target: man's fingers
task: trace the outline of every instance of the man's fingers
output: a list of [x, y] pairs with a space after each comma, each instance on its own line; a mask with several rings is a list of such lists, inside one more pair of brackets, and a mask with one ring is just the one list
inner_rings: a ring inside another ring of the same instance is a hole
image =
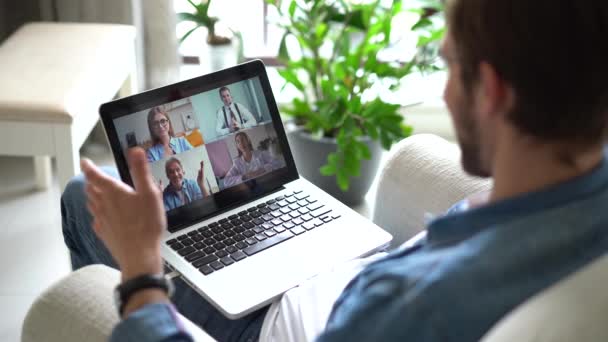
[[100, 211], [98, 207], [98, 204], [91, 201], [87, 201], [86, 205], [89, 212], [95, 221], [100, 214]]
[[103, 231], [103, 226], [99, 219], [94, 219], [92, 226], [93, 226], [93, 229], [98, 238], [102, 240], [105, 244], [106, 243], [105, 238], [106, 240], [104, 229]]
[[128, 158], [129, 166], [134, 185], [137, 191], [149, 191], [154, 190], [154, 182], [152, 177], [144, 150], [138, 147], [134, 147], [136, 148], [131, 148], [128, 152]]
[[87, 182], [99, 187], [103, 188], [110, 187], [114, 188], [116, 185], [116, 180], [102, 172], [93, 162], [86, 158], [81, 160], [81, 168], [85, 176]]
[[85, 193], [87, 196], [88, 201], [95, 203], [100, 203], [102, 200], [101, 193], [98, 187], [97, 187], [91, 183], [87, 183], [85, 189]]

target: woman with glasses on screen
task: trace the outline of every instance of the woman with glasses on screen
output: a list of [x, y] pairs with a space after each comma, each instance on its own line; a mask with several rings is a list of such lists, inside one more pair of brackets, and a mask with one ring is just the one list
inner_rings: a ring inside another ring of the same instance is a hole
[[149, 111], [147, 121], [153, 145], [147, 149], [147, 158], [149, 162], [157, 161], [164, 157], [174, 155], [192, 149], [192, 145], [183, 137], [175, 137], [169, 115], [160, 107], [154, 107]]
[[224, 186], [227, 187], [241, 183], [249, 179], [255, 178], [261, 175], [281, 167], [280, 161], [273, 157], [266, 151], [254, 150], [253, 146], [249, 137], [245, 132], [240, 132], [235, 135], [235, 141], [238, 152], [238, 156], [233, 161], [233, 165], [224, 178]]

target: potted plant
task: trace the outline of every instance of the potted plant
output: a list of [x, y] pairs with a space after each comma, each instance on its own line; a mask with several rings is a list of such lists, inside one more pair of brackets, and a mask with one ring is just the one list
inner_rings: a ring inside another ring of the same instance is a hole
[[181, 44], [194, 32], [201, 28], [207, 28], [207, 37], [206, 39], [207, 45], [201, 44], [201, 53], [199, 57], [200, 63], [205, 69], [206, 72], [211, 72], [235, 65], [242, 59], [242, 44], [240, 43], [241, 37], [240, 33], [230, 29], [237, 39], [234, 41], [228, 37], [218, 35], [216, 32], [216, 24], [219, 19], [208, 14], [212, 4], [212, 0], [199, 0], [196, 2], [193, 0], [186, 0], [192, 8], [192, 12], [187, 12], [177, 13], [178, 22], [190, 22], [196, 25], [186, 32], [180, 39]]
[[267, 151], [269, 152], [271, 156], [276, 157], [274, 156], [278, 156], [282, 155], [278, 139], [277, 137], [269, 137], [260, 141], [258, 145], [258, 150]]
[[189, 36], [198, 29], [203, 27], [207, 29], [207, 43], [210, 45], [223, 45], [230, 44], [231, 40], [230, 38], [216, 35], [215, 25], [219, 19], [215, 17], [211, 17], [209, 14], [209, 10], [211, 6], [211, 0], [202, 0], [198, 3], [196, 3], [192, 0], [186, 0], [192, 7], [193, 11], [192, 13], [188, 12], [177, 13], [179, 22], [186, 21], [194, 23], [195, 27], [186, 32], [180, 39], [180, 43], [184, 41]]
[[[403, 10], [401, 1], [392, 1], [387, 6], [387, 1], [358, 2], [315, 0], [290, 0], [288, 4], [278, 5], [276, 1], [266, 0], [270, 5], [275, 7], [280, 17], [278, 24], [285, 32], [279, 48], [278, 59], [286, 66], [278, 71], [287, 85], [293, 86], [300, 93], [290, 104], [281, 108], [282, 113], [293, 117], [294, 127], [288, 125], [288, 135], [299, 172], [305, 177], [345, 203], [355, 204], [361, 201], [368, 190], [378, 167], [382, 148], [389, 149], [393, 143], [411, 134], [413, 128], [406, 124], [400, 110], [401, 105], [384, 101], [380, 95], [384, 92], [397, 90], [401, 78], [417, 70], [435, 70], [436, 49], [429, 48], [439, 40], [443, 32], [443, 26], [437, 23], [434, 17], [442, 5], [439, 0], [425, 0], [423, 8], [408, 9], [419, 17], [412, 29], [419, 32], [419, 53], [408, 62], [382, 60], [378, 55], [391, 45], [392, 19]], [[298, 50], [288, 49], [289, 39], [295, 40]]]

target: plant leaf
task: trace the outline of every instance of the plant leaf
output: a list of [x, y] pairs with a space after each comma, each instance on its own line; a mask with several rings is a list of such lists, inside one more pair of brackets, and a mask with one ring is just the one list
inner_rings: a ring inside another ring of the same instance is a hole
[[344, 171], [340, 170], [338, 170], [337, 174], [336, 172], [337, 179], [337, 183], [339, 187], [342, 191], [347, 191], [349, 188], [350, 182], [348, 176]]
[[290, 32], [285, 32], [282, 37], [279, 48], [278, 56], [279, 60], [280, 60], [285, 63], [286, 62], [290, 60], [290, 58], [286, 43], [286, 39], [289, 33]]
[[293, 18], [294, 16], [297, 5], [296, 0], [292, 0], [289, 6], [288, 11], [290, 17]]
[[304, 86], [297, 77], [294, 71], [290, 69], [284, 69], [286, 68], [282, 69], [279, 69], [278, 72], [286, 81], [295, 86], [298, 90], [303, 91], [305, 90]]
[[326, 164], [320, 168], [320, 173], [325, 176], [331, 176], [336, 174], [336, 170], [335, 165]]
[[182, 22], [183, 21], [191, 21], [197, 23], [199, 20], [197, 16], [195, 14], [187, 12], [181, 12], [176, 14], [178, 21]]
[[189, 36], [195, 31], [201, 27], [202, 26], [198, 25], [196, 26], [184, 34], [179, 40], [180, 44]]

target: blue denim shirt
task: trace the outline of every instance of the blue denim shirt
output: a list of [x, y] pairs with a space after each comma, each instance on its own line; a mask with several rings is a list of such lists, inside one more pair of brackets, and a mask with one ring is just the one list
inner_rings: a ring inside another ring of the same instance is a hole
[[[181, 153], [192, 149], [193, 148], [189, 141], [182, 137], [171, 137], [170, 140], [169, 145], [174, 154]], [[147, 149], [146, 155], [147, 155], [148, 162], [153, 162], [162, 159], [164, 156], [164, 149], [162, 144], [156, 144]]]
[[[202, 198], [202, 193], [200, 188], [196, 181], [189, 179], [183, 179], [182, 186], [182, 190], [187, 202], [185, 203], [189, 203], [198, 199]], [[177, 193], [170, 184], [163, 190], [163, 200], [166, 211], [176, 208], [185, 204], [181, 199]]]
[[594, 260], [608, 251], [608, 166], [604, 160], [601, 165], [587, 175], [537, 192], [527, 194], [463, 212], [449, 214], [432, 222], [428, 227], [426, 240], [411, 248], [393, 253], [363, 270], [346, 288], [334, 306], [324, 333], [318, 338], [317, 342], [336, 341], [477, 341], [501, 318], [525, 300]]
[[[528, 298], [594, 260], [608, 251], [608, 166], [605, 160], [588, 174], [573, 180], [538, 191], [462, 212], [452, 212], [430, 223], [426, 239], [410, 248], [395, 251], [384, 258], [367, 266], [346, 288], [334, 305], [325, 332], [318, 337], [317, 342], [344, 341], [477, 341], [502, 317]], [[119, 335], [118, 331], [131, 331], [131, 337], [149, 320], [157, 320], [166, 311], [147, 309], [148, 315], [140, 314], [136, 319], [124, 321], [117, 326], [114, 336], [127, 339], [127, 335]], [[155, 327], [155, 340], [181, 341], [181, 337], [171, 325]], [[141, 331], [142, 336], [151, 336], [149, 331]]]

